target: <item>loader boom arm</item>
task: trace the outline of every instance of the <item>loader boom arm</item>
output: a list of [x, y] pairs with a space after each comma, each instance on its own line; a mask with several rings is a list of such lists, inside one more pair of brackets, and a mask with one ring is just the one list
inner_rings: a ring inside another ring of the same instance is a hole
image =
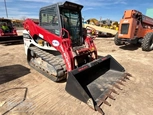
[[[65, 61], [66, 66], [68, 71], [71, 71], [73, 68], [72, 59], [73, 56], [71, 52], [72, 50], [70, 46], [71, 46], [71, 42], [70, 38], [62, 39], [61, 40], [60, 36], [57, 36], [40, 27], [40, 26], [36, 24], [30, 19], [26, 19], [24, 23], [24, 27], [28, 32], [29, 30], [29, 33], [33, 39], [34, 39], [39, 36], [40, 37], [46, 41], [53, 47], [61, 53]], [[63, 29], [61, 29], [65, 31], [67, 30]]]
[[[62, 28], [61, 31], [61, 35], [59, 36], [56, 35], [48, 31], [36, 24], [30, 19], [26, 19], [24, 22], [24, 28], [28, 31], [29, 31], [30, 36], [34, 39], [37, 39], [35, 38], [39, 37], [45, 40], [46, 41], [53, 47], [58, 51], [61, 53], [66, 65], [68, 71], [70, 71], [74, 69], [74, 58], [75, 56], [73, 55], [74, 51], [72, 48], [71, 41], [69, 34], [69, 33], [66, 29]], [[94, 52], [95, 56], [96, 59], [97, 57], [97, 51], [93, 41], [90, 37], [85, 37], [87, 38], [84, 38], [86, 43], [88, 44], [88, 48], [84, 49], [79, 50], [82, 52], [85, 51], [83, 50]], [[64, 31], [68, 34], [68, 38], [66, 38], [60, 39], [62, 38], [62, 31]]]

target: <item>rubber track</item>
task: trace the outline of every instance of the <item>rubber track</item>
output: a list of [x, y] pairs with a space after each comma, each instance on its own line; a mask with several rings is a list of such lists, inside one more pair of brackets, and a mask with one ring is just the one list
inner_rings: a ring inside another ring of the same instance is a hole
[[41, 59], [49, 64], [54, 67], [57, 73], [57, 76], [52, 76], [46, 71], [48, 70], [44, 71], [44, 69], [42, 73], [41, 71], [42, 71], [41, 67], [38, 68], [37, 66], [37, 71], [38, 71], [43, 74], [44, 74], [45, 71], [45, 76], [49, 78], [54, 81], [60, 81], [64, 79], [65, 79], [66, 75], [66, 66], [63, 59], [59, 58], [60, 57], [54, 56], [54, 55], [47, 52], [36, 47], [30, 47], [29, 49], [34, 52], [37, 56], [41, 58]]

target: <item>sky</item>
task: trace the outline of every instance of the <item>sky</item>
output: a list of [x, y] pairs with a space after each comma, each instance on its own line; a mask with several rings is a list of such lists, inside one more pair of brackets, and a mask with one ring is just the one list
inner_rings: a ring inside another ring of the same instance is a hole
[[[86, 20], [90, 18], [95, 18], [99, 20], [101, 19], [99, 18], [105, 19], [109, 19], [117, 21], [119, 21], [122, 17], [125, 10], [134, 9], [139, 11], [143, 13], [143, 14], [147, 14], [146, 13], [147, 8], [153, 8], [153, 0], [70, 0], [68, 1], [74, 2], [80, 4], [84, 6], [82, 10], [82, 17]], [[19, 18], [17, 19], [30, 18], [39, 18], [39, 9], [42, 7], [50, 5], [57, 2], [64, 2], [64, 0], [5, 0], [6, 2], [7, 10], [8, 14], [8, 18], [14, 19]], [[7, 17], [6, 14], [4, 0], [0, 0], [0, 17]]]

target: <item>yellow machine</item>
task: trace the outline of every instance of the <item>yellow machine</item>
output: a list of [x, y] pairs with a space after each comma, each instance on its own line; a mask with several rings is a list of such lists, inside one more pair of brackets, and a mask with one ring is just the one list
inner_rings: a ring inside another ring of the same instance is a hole
[[13, 19], [11, 20], [13, 25], [17, 27], [22, 27], [23, 20], [15, 19]]
[[90, 18], [92, 19], [88, 19], [87, 22], [88, 24], [97, 25], [95, 26], [100, 26], [100, 24], [98, 20], [94, 18]]
[[87, 26], [89, 26], [97, 30], [98, 35], [99, 37], [99, 33], [103, 33], [102, 36], [104, 35], [105, 36], [113, 36], [117, 33], [119, 26], [118, 28], [119, 25], [117, 21], [114, 22], [110, 20], [106, 20], [98, 21], [98, 20], [94, 18], [91, 18], [87, 20], [86, 23], [88, 24], [84, 24], [85, 28]]
[[116, 20], [114, 23], [113, 21], [110, 27], [110, 29], [113, 29], [118, 31], [119, 27], [119, 24]]

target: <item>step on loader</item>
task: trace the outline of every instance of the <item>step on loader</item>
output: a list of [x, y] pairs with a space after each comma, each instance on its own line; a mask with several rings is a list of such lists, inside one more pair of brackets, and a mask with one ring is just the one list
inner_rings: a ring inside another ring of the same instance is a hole
[[58, 3], [44, 7], [40, 8], [39, 21], [40, 19], [39, 25], [35, 24], [31, 19], [26, 19], [24, 22], [23, 40], [24, 39], [25, 52], [27, 56], [27, 60], [30, 66], [38, 71], [50, 79], [56, 82], [59, 82], [64, 79], [67, 79], [66, 90], [68, 93], [87, 104], [93, 109], [103, 114], [103, 110], [99, 107], [104, 103], [110, 105], [106, 100], [108, 97], [114, 99], [111, 95], [112, 92], [117, 93], [113, 87], [120, 88], [118, 84], [122, 84], [122, 81], [126, 80], [130, 74], [126, 73], [124, 68], [110, 55], [105, 56], [101, 56], [101, 57], [97, 55], [97, 50], [93, 40], [82, 27], [82, 21], [81, 10], [83, 6], [78, 4], [67, 1], [63, 3]]

